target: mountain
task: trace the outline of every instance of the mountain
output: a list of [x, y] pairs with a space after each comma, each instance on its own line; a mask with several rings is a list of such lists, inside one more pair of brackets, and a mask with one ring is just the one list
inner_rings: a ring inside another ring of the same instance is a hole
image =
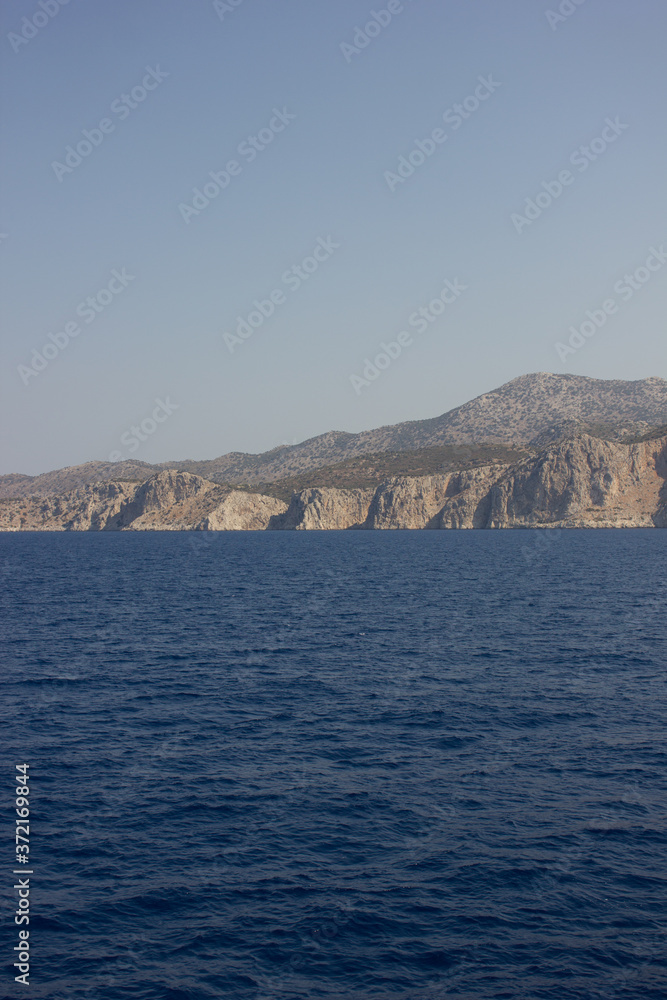
[[509, 465], [489, 465], [432, 476], [393, 477], [373, 489], [308, 488], [293, 494], [289, 504], [265, 494], [222, 486], [194, 475], [173, 470], [162, 471], [141, 484], [111, 482], [85, 486], [62, 497], [34, 497], [0, 502], [0, 530], [185, 530], [206, 531], [249, 530], [438, 529], [499, 528], [667, 527], [667, 435], [627, 444], [612, 442], [584, 434], [551, 444], [540, 452]]
[[61, 494], [92, 483], [114, 480], [143, 481], [164, 468], [187, 472], [221, 484], [264, 484], [286, 479], [294, 480], [321, 468], [336, 466], [363, 456], [397, 453], [401, 454], [448, 446], [452, 448], [491, 447], [516, 449], [535, 449], [584, 431], [613, 440], [639, 436], [652, 428], [667, 423], [667, 381], [654, 377], [638, 381], [600, 380], [575, 375], [539, 373], [518, 378], [436, 418], [407, 422], [355, 434], [332, 431], [292, 446], [279, 447], [257, 456], [234, 452], [212, 460], [200, 461], [186, 460], [155, 465], [130, 460], [120, 463], [91, 462], [32, 477], [15, 474], [0, 477], [0, 498]]

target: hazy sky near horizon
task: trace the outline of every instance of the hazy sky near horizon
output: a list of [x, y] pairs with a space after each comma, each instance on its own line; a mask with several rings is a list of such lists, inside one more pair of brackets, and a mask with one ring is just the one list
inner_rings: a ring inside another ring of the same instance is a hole
[[624, 380], [666, 375], [667, 229], [664, 57], [667, 11], [663, 0], [477, 0], [473, 2], [209, 0], [17, 0], [0, 8], [3, 47], [0, 239], [3, 309], [2, 415], [4, 431], [0, 472], [36, 473], [93, 459], [134, 458], [149, 462], [211, 458], [232, 450], [258, 452], [334, 429], [352, 431], [436, 415], [528, 371], [553, 371]]

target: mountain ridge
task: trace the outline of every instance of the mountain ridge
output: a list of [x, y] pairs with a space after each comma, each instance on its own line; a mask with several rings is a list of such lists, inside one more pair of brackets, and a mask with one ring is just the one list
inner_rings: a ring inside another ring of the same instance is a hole
[[256, 455], [233, 451], [212, 460], [185, 460], [153, 464], [131, 459], [116, 463], [93, 461], [31, 477], [17, 473], [0, 476], [0, 498], [56, 495], [94, 482], [131, 480], [143, 481], [161, 470], [172, 469], [197, 475], [220, 484], [256, 485], [293, 478], [369, 454], [387, 452], [404, 453], [448, 445], [538, 449], [572, 434], [603, 428], [610, 440], [641, 436], [667, 424], [667, 381], [656, 376], [634, 381], [593, 379], [585, 376], [542, 372], [523, 375], [434, 418], [388, 425], [362, 432], [329, 431], [294, 445], [283, 445]]

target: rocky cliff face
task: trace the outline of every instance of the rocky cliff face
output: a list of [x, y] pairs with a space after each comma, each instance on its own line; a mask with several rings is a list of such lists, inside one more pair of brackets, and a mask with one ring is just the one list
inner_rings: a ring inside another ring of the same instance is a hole
[[370, 504], [375, 493], [371, 490], [347, 490], [320, 488], [311, 488], [294, 494], [287, 510], [282, 516], [274, 517], [268, 525], [271, 530], [339, 530], [362, 527], [366, 521]]
[[179, 473], [174, 470], [168, 470], [153, 477], [136, 487], [131, 497], [112, 522], [106, 525], [107, 530], [180, 530], [194, 528], [213, 509], [225, 500], [228, 492], [215, 484], [186, 473]]
[[374, 490], [306, 489], [294, 494], [289, 505], [269, 496], [229, 489], [190, 474], [168, 470], [139, 485], [112, 483], [88, 486], [61, 497], [6, 501], [0, 504], [0, 530], [240, 530], [461, 529], [548, 527], [667, 527], [667, 436], [626, 446], [584, 435], [548, 447], [537, 456], [510, 466], [492, 465], [443, 475], [391, 478]]
[[125, 504], [129, 502], [136, 488], [120, 483], [105, 483], [97, 485], [86, 486], [60, 497], [39, 497], [0, 502], [0, 530], [43, 530], [50, 531], [73, 530], [104, 530], [108, 522], [117, 517]]
[[288, 506], [279, 500], [260, 495], [228, 490], [194, 475], [167, 470], [140, 484], [105, 483], [76, 490], [62, 497], [32, 498], [0, 502], [0, 530], [242, 530], [266, 530], [271, 518], [286, 511]]
[[512, 466], [491, 465], [446, 475], [390, 479], [372, 492], [315, 488], [294, 494], [287, 513], [270, 521], [268, 529], [295, 530], [339, 529], [458, 529], [554, 527], [667, 527], [667, 437], [631, 445], [622, 445], [585, 435], [548, 447], [536, 457]]
[[284, 502], [267, 496], [239, 491], [230, 494], [203, 519], [196, 527], [200, 530], [220, 531], [233, 530], [266, 530], [273, 520], [285, 514], [287, 506]]
[[631, 445], [621, 445], [585, 436], [549, 448], [537, 457], [506, 473], [491, 489], [487, 527], [494, 528], [536, 526], [575, 527], [644, 527], [665, 526], [667, 502], [667, 438]]

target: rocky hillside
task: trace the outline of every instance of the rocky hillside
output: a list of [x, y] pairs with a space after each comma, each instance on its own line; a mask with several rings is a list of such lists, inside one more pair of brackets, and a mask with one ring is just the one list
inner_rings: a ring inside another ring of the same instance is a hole
[[[286, 479], [293, 486], [316, 485], [303, 480], [316, 470], [353, 463], [361, 456], [378, 456], [384, 453], [406, 453], [446, 448], [521, 449], [542, 446], [584, 432], [618, 441], [667, 423], [667, 381], [656, 377], [634, 382], [597, 380], [568, 374], [557, 375], [541, 373], [522, 376], [441, 416], [428, 420], [408, 422], [359, 433], [330, 432], [293, 446], [280, 447], [260, 455], [233, 453], [208, 461], [178, 461], [156, 466], [134, 461], [119, 463], [92, 462], [34, 477], [16, 474], [0, 477], [0, 498], [61, 494], [89, 484], [113, 480], [144, 480], [166, 468], [191, 473], [221, 484], [251, 484], [255, 486]], [[375, 485], [362, 469], [356, 481], [344, 475], [330, 482], [346, 487]], [[481, 454], [468, 465], [480, 465]]]
[[228, 489], [188, 473], [169, 470], [157, 474], [141, 484], [111, 482], [85, 486], [59, 497], [36, 497], [0, 501], [0, 530], [94, 531], [113, 530], [258, 530], [266, 528], [271, 518], [286, 511], [288, 505], [275, 498]]
[[623, 527], [667, 527], [667, 435], [624, 445], [586, 435], [551, 444], [538, 454], [504, 466], [494, 464], [430, 476], [392, 477], [374, 489], [309, 488], [294, 493], [289, 504], [264, 494], [225, 488], [203, 478], [174, 470], [160, 472], [142, 484], [108, 483], [84, 487], [63, 496], [8, 500], [0, 503], [0, 530], [286, 530], [540, 528]]
[[115, 463], [92, 461], [77, 466], [67, 467], [33, 477], [21, 474], [12, 474], [0, 476], [0, 498], [17, 498], [21, 497], [59, 495], [87, 485], [108, 481], [135, 483], [145, 481], [161, 469], [146, 463], [131, 461]]
[[520, 377], [435, 419], [409, 422], [354, 434], [330, 432], [293, 446], [280, 448], [256, 457], [234, 453], [209, 462], [177, 463], [177, 467], [218, 481], [258, 483], [302, 475], [327, 465], [344, 462], [357, 456], [385, 452], [404, 452], [443, 446], [488, 445], [521, 448], [535, 442], [540, 446], [586, 430], [617, 440], [646, 431], [667, 421], [667, 380], [651, 378], [635, 382], [598, 380], [572, 375], [540, 373]]

